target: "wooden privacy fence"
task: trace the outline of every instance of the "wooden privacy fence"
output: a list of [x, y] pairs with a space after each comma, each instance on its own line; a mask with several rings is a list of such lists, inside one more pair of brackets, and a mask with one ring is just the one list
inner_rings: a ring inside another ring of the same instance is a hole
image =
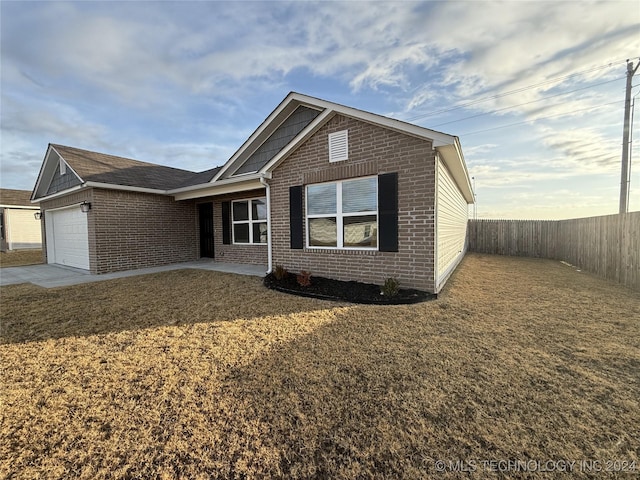
[[623, 214], [555, 221], [517, 220], [470, 220], [468, 232], [469, 250], [473, 252], [517, 256], [538, 257], [565, 261], [580, 268], [640, 291], [640, 211]]

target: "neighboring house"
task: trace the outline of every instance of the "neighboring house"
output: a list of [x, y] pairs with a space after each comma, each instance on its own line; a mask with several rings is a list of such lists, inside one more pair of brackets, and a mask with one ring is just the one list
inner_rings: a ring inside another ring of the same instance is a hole
[[32, 204], [30, 200], [31, 192], [26, 190], [4, 189], [0, 189], [0, 251], [6, 251], [24, 249], [40, 249], [42, 245], [40, 221], [35, 218], [34, 213], [38, 212], [38, 207]]
[[263, 264], [269, 270], [278, 263], [291, 271], [307, 270], [318, 276], [382, 284], [387, 277], [396, 277], [402, 285], [437, 293], [465, 253], [468, 204], [473, 203], [473, 194], [458, 138], [393, 119], [291, 92], [223, 166], [198, 173], [56, 145], [49, 145], [33, 194], [43, 213], [47, 262], [79, 267], [98, 273], [173, 263], [209, 257], [222, 262]]

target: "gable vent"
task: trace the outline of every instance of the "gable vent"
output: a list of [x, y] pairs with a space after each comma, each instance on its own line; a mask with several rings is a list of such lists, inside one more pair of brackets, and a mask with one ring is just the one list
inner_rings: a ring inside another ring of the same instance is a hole
[[348, 159], [348, 130], [344, 130], [329, 134], [329, 161], [332, 162], [343, 161]]

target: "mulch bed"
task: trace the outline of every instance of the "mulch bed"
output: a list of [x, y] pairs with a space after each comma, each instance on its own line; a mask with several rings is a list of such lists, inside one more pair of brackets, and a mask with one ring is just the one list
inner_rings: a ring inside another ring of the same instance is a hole
[[300, 285], [295, 274], [289, 272], [279, 281], [272, 272], [264, 278], [264, 285], [268, 288], [282, 292], [305, 297], [336, 301], [343, 301], [360, 304], [389, 305], [414, 304], [437, 298], [435, 294], [413, 289], [399, 289], [398, 294], [394, 296], [384, 296], [381, 292], [381, 287], [377, 285], [351, 281], [342, 281], [316, 276], [311, 276], [311, 285], [307, 286]]

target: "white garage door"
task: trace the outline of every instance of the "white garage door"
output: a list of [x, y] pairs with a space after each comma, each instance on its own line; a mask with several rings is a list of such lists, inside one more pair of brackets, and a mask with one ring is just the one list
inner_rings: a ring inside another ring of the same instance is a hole
[[46, 226], [48, 263], [53, 263], [89, 270], [88, 232], [87, 223], [87, 214], [82, 212], [79, 206], [62, 210], [50, 211], [45, 212]]

